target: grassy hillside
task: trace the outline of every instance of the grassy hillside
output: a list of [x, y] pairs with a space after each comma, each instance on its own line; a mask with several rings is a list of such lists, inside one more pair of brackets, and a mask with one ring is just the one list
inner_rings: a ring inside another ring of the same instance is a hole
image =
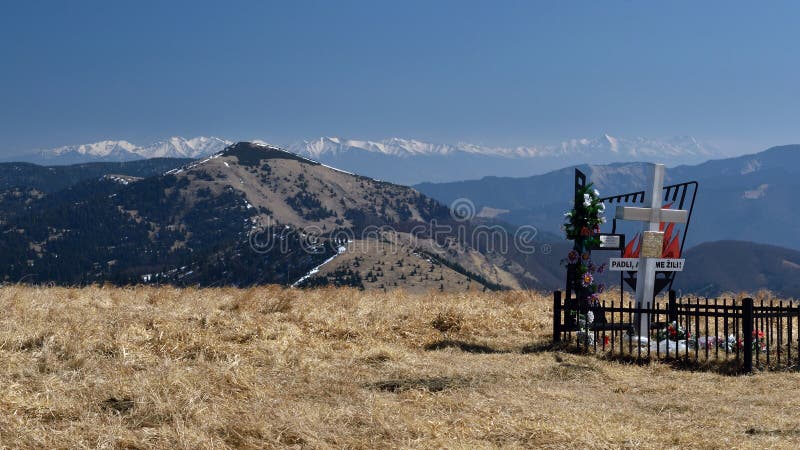
[[601, 361], [597, 358], [539, 350], [550, 329], [549, 295], [516, 292], [412, 295], [338, 289], [304, 291], [269, 287], [251, 289], [89, 288], [85, 289], [4, 287], [0, 291], [0, 440], [7, 447], [244, 448], [296, 447], [325, 448], [460, 447], [464, 448], [607, 447], [798, 448], [800, 437], [795, 394], [800, 373], [770, 373], [741, 377], [679, 371], [657, 364], [641, 367]]

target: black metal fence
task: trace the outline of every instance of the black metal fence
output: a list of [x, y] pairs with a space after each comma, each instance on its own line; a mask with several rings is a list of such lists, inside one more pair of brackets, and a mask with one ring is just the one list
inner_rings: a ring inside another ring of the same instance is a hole
[[[676, 298], [674, 291], [669, 292], [668, 301], [638, 307], [632, 302], [604, 302], [583, 311], [568, 310], [560, 291], [554, 291], [553, 342], [612, 357], [620, 357], [637, 361], [664, 360], [676, 361], [696, 366], [721, 364], [743, 372], [750, 372], [754, 369], [795, 369], [800, 363], [800, 307], [791, 301], [755, 301], [751, 298], [729, 299]], [[635, 336], [640, 322], [649, 322], [649, 336]]]

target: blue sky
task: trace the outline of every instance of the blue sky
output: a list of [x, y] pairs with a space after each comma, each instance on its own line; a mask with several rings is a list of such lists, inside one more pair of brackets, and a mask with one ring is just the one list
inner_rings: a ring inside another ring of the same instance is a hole
[[756, 151], [772, 145], [800, 142], [800, 39], [796, 24], [800, 18], [800, 2], [615, 2], [454, 1], [108, 2], [14, 2], [0, 5], [0, 153], [7, 154], [38, 148], [116, 138], [145, 143], [169, 136], [215, 135], [232, 139], [262, 138], [279, 144], [326, 134], [370, 139], [397, 136], [444, 142], [466, 141], [494, 145], [533, 145], [601, 135], [660, 137], [691, 135], [714, 142], [729, 152]]

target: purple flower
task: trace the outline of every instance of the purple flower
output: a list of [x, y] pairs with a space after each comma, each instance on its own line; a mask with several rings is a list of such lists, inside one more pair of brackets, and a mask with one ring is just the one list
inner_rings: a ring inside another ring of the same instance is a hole
[[579, 257], [579, 253], [575, 250], [571, 250], [568, 255], [568, 259], [569, 263], [576, 263]]

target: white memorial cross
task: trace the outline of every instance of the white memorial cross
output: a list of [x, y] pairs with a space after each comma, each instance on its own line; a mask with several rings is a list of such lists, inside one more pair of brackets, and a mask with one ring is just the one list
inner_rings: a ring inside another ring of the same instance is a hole
[[[640, 252], [635, 296], [637, 308], [645, 308], [648, 302], [653, 306], [656, 269], [656, 261], [662, 256], [663, 240], [663, 232], [659, 232], [661, 222], [676, 223], [686, 223], [688, 219], [688, 212], [684, 210], [661, 209], [661, 205], [665, 168], [664, 164], [651, 164], [652, 172], [645, 191], [644, 204], [650, 207], [629, 207], [617, 206], [615, 219], [639, 221], [643, 222], [642, 243]], [[640, 339], [649, 337], [649, 314], [636, 314], [634, 321], [638, 326], [637, 334]]]

